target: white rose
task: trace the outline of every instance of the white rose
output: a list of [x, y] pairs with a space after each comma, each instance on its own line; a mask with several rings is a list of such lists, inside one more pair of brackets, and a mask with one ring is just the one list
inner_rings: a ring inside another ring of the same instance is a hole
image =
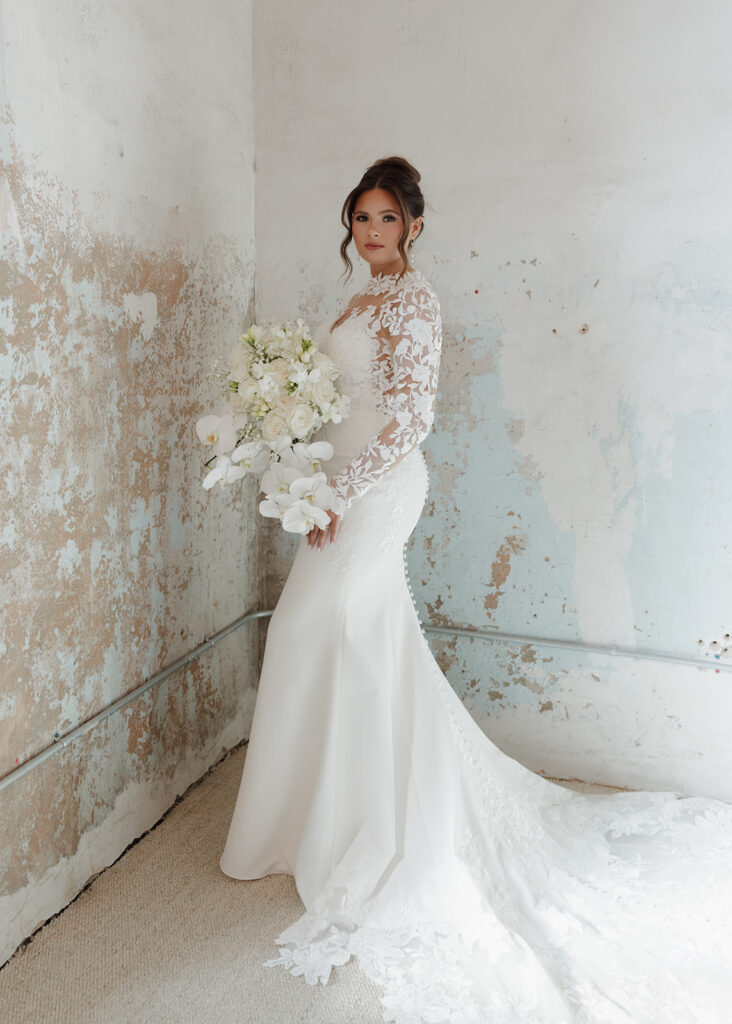
[[258, 385], [256, 381], [249, 379], [241, 383], [238, 390], [238, 395], [242, 405], [246, 408], [250, 408], [259, 400], [260, 396]]
[[227, 362], [231, 375], [233, 379], [240, 382], [245, 380], [249, 377], [251, 361], [249, 352], [241, 344], [232, 351], [228, 357]]
[[295, 403], [288, 411], [286, 419], [291, 434], [296, 438], [301, 438], [306, 436], [315, 425], [317, 418], [315, 412], [310, 406], [303, 403]]
[[311, 401], [321, 409], [328, 407], [335, 397], [336, 393], [333, 384], [328, 378], [315, 381], [309, 385], [309, 396]]
[[244, 414], [248, 412], [250, 407], [249, 401], [244, 397], [241, 392], [230, 392], [230, 402], [231, 408], [235, 414]]
[[282, 436], [288, 434], [289, 429], [287, 420], [282, 410], [280, 408], [269, 411], [262, 421], [261, 431], [261, 435], [264, 440], [268, 442], [273, 442]]
[[313, 361], [313, 365], [318, 368], [323, 376], [331, 380], [335, 380], [339, 375], [339, 370], [335, 363], [324, 353], [319, 351], [314, 354]]
[[289, 370], [289, 364], [286, 359], [279, 357], [269, 364], [268, 372], [283, 386], [287, 383]]

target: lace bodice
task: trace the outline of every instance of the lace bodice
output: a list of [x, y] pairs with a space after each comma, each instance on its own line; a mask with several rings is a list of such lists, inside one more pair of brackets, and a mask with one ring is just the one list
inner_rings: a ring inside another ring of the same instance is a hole
[[387, 422], [330, 481], [335, 494], [334, 510], [341, 514], [427, 436], [433, 421], [442, 335], [439, 300], [420, 271], [411, 270], [398, 281], [398, 274], [372, 276], [366, 286], [352, 296], [344, 312], [331, 328], [331, 351], [343, 369], [354, 408], [373, 407], [386, 414]]

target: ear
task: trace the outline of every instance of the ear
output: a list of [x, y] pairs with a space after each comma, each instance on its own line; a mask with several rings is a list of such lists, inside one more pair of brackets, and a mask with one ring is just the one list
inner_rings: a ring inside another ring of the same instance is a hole
[[411, 229], [411, 233], [410, 240], [414, 240], [416, 236], [419, 232], [421, 228], [422, 224], [422, 218], [423, 217], [419, 216], [412, 221]]

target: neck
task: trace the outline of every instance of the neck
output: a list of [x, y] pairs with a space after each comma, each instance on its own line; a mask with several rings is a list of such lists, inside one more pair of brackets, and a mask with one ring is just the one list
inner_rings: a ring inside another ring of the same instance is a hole
[[[371, 268], [371, 276], [374, 277], [380, 274], [386, 276], [390, 276], [401, 272], [403, 266], [394, 266], [394, 265], [381, 268], [377, 268], [372, 265]], [[412, 272], [414, 268], [408, 262], [404, 272], [407, 273]]]

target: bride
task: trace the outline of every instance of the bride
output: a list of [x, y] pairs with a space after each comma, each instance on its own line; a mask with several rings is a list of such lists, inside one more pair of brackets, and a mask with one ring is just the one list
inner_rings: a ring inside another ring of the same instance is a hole
[[337, 500], [328, 526], [304, 537], [271, 621], [241, 786], [220, 863], [223, 873], [240, 880], [284, 872], [293, 875], [305, 912], [276, 939], [281, 954], [266, 965], [281, 965], [310, 984], [327, 983], [333, 967], [356, 957], [361, 969], [381, 988], [384, 1021], [412, 1024], [717, 1024], [732, 1020], [732, 804], [670, 792], [580, 793], [549, 782], [502, 753], [478, 727], [441, 672], [425, 640], [411, 597], [403, 551], [427, 498], [428, 472], [419, 446], [432, 425], [441, 342], [440, 306], [431, 285], [410, 261], [414, 240], [422, 232], [424, 204], [416, 168], [400, 157], [377, 160], [347, 197], [341, 217], [348, 232], [340, 250], [350, 272], [347, 248], [352, 240], [372, 273], [333, 324], [321, 324], [314, 338], [341, 368], [340, 386], [353, 402], [350, 419], [322, 431], [335, 448], [331, 482]]

